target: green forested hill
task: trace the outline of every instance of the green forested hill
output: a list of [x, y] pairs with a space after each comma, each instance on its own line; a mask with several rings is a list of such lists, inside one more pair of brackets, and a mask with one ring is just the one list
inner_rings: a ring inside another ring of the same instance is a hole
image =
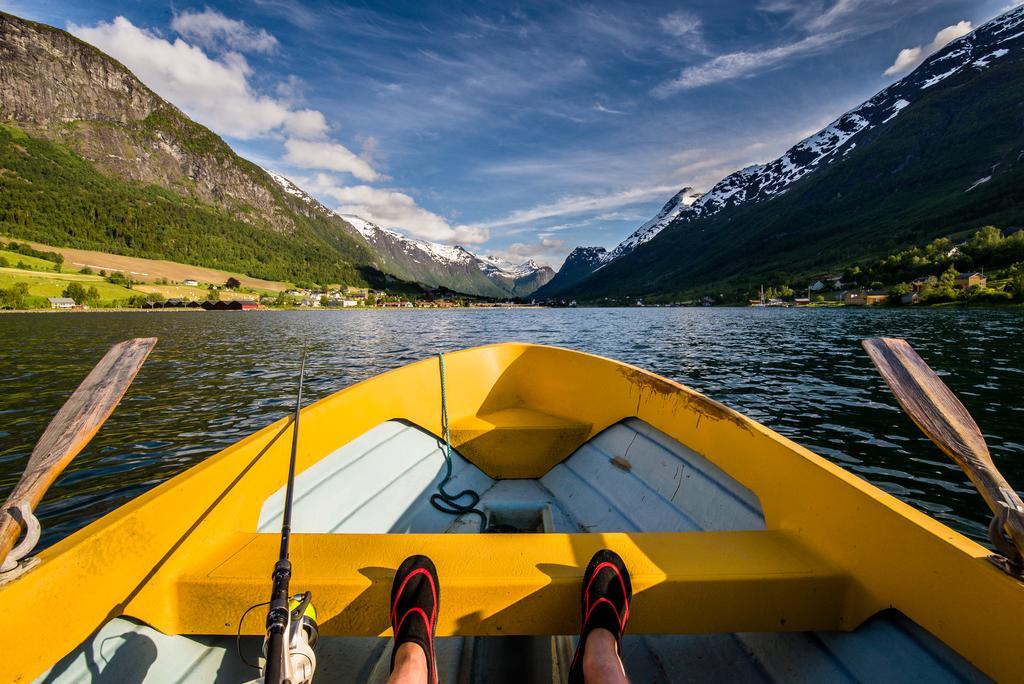
[[235, 154], [216, 134], [196, 123], [147, 88], [119, 62], [65, 32], [0, 12], [0, 191], [0, 234], [53, 244], [177, 261], [240, 272], [265, 279], [312, 283], [383, 284], [375, 253], [340, 219], [317, 203], [307, 203], [286, 194], [266, 172]]
[[153, 185], [113, 178], [99, 172], [92, 164], [60, 144], [34, 139], [11, 125], [0, 125], [0, 233], [50, 244], [100, 250], [128, 255], [164, 259], [241, 272], [270, 280], [357, 283], [366, 279], [354, 264], [366, 264], [370, 256], [352, 241], [334, 239], [338, 230], [314, 219], [296, 215], [297, 230], [288, 234], [245, 222], [199, 201]]

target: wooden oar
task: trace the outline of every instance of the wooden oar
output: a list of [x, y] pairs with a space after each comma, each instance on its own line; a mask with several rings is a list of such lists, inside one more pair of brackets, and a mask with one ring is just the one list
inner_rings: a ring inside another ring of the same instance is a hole
[[1016, 574], [1020, 572], [1021, 556], [1024, 552], [1024, 502], [1001, 474], [993, 462], [983, 435], [969, 412], [937, 375], [905, 340], [890, 338], [865, 339], [862, 344], [904, 410], [924, 433], [962, 468], [994, 513], [996, 522], [989, 528], [993, 541], [1014, 567]]
[[50, 422], [37, 444], [20, 479], [0, 511], [0, 563], [6, 558], [20, 534], [21, 524], [10, 511], [16, 508], [20, 518], [31, 512], [43, 497], [47, 490], [70, 462], [88, 443], [113, 411], [156, 343], [157, 338], [139, 338], [122, 342], [113, 346], [83, 381]]

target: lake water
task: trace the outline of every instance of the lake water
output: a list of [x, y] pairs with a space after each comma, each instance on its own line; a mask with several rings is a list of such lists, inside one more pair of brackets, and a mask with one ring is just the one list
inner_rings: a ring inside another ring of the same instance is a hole
[[709, 309], [572, 309], [165, 312], [0, 315], [0, 501], [14, 485], [34, 443], [54, 413], [111, 344], [133, 336], [156, 336], [161, 340], [116, 412], [50, 491], [38, 511], [44, 527], [43, 546], [52, 543], [233, 442], [291, 411], [299, 347], [308, 346], [306, 395], [311, 401], [380, 372], [442, 352], [509, 339], [565, 346], [624, 360], [690, 386], [743, 412], [976, 539], [983, 540], [989, 511], [965, 478], [904, 416], [858, 344], [869, 336], [905, 336], [961, 398], [985, 432], [996, 464], [1019, 490], [1024, 484], [1024, 309], [837, 310], [833, 309]]

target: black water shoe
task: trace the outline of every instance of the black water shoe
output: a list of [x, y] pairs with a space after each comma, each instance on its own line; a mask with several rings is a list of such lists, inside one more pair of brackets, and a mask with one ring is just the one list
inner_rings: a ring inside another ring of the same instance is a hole
[[605, 629], [615, 636], [617, 651], [621, 652], [621, 640], [628, 618], [632, 592], [629, 574], [621, 557], [613, 551], [603, 549], [594, 554], [585, 572], [582, 585], [581, 614], [582, 618], [580, 636], [569, 674], [569, 684], [583, 684], [583, 659], [587, 638], [594, 629], [601, 628]]
[[397, 570], [391, 591], [391, 624], [394, 637], [391, 666], [393, 672], [396, 653], [401, 645], [410, 641], [420, 646], [425, 653], [428, 670], [428, 683], [438, 684], [435, 662], [434, 642], [440, 597], [440, 587], [435, 566], [427, 556], [415, 555], [406, 559]]

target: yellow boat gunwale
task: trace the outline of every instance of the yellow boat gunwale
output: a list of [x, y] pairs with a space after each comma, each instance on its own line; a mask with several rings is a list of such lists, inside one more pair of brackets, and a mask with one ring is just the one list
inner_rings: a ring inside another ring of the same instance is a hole
[[[756, 422], [688, 388], [628, 364], [562, 348], [504, 342], [446, 354], [448, 400], [455, 448], [496, 477], [538, 477], [582, 443], [621, 420], [635, 416], [704, 456], [759, 497], [767, 530], [742, 533], [683, 533], [495, 535], [295, 535], [295, 585], [314, 588], [324, 635], [385, 634], [382, 590], [392, 570], [412, 550], [430, 553], [447, 588], [439, 634], [565, 634], [578, 597], [571, 591], [596, 544], [615, 547], [638, 573], [631, 632], [729, 632], [741, 630], [852, 629], [880, 610], [895, 607], [996, 680], [1016, 678], [1024, 621], [1024, 585], [990, 565], [986, 548]], [[290, 446], [286, 417], [221, 451], [40, 553], [40, 566], [0, 590], [0, 624], [5, 642], [0, 678], [15, 681], [31, 680], [112, 617], [129, 615], [168, 633], [232, 634], [245, 607], [264, 599], [276, 550], [272, 535], [254, 533], [261, 504], [282, 484]], [[377, 375], [303, 408], [298, 471], [386, 420], [403, 419], [439, 436], [441, 427], [437, 360], [427, 359]], [[244, 632], [260, 633], [263, 620], [250, 617]]]

